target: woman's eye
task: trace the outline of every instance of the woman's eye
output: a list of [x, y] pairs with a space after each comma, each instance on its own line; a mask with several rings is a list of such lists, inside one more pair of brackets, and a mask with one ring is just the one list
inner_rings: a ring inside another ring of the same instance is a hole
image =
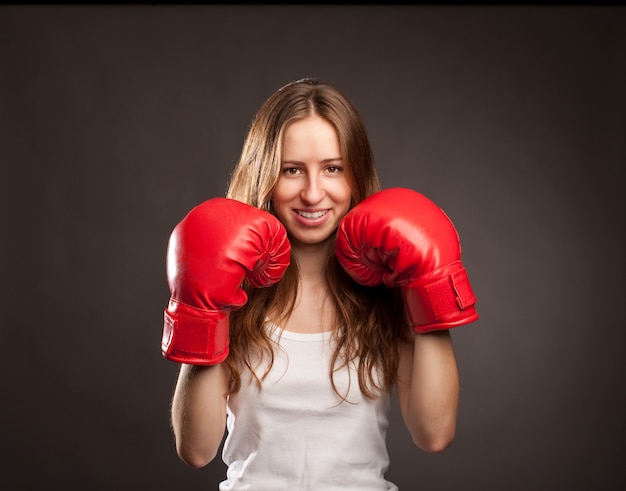
[[342, 171], [342, 168], [338, 166], [331, 166], [327, 168], [327, 169], [329, 173], [337, 173]]
[[283, 168], [282, 173], [288, 175], [296, 175], [299, 171], [300, 170], [296, 167], [285, 167], [287, 168]]

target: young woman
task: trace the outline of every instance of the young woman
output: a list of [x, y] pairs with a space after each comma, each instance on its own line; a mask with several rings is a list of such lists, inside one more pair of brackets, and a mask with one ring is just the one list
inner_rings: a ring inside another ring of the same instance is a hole
[[397, 394], [405, 425], [416, 445], [427, 452], [442, 452], [454, 439], [460, 383], [449, 328], [475, 321], [474, 296], [460, 259], [460, 248], [455, 229], [440, 209], [421, 195], [408, 189], [380, 190], [366, 129], [354, 105], [334, 85], [304, 78], [282, 87], [263, 104], [253, 121], [225, 198], [210, 199], [192, 210], [174, 230], [168, 248], [168, 281], [172, 295], [166, 312], [162, 347], [164, 356], [181, 364], [171, 414], [178, 456], [192, 467], [202, 467], [215, 458], [227, 430], [222, 456], [229, 469], [220, 490], [389, 490], [398, 488], [384, 477], [389, 463], [386, 440], [392, 394]]

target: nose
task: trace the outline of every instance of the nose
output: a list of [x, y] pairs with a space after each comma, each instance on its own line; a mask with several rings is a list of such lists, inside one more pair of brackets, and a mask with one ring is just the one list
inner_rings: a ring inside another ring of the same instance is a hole
[[306, 182], [301, 192], [301, 197], [302, 201], [309, 204], [313, 204], [319, 202], [323, 198], [324, 194], [324, 190], [323, 183], [320, 177], [314, 174], [310, 174], [312, 175], [307, 176]]

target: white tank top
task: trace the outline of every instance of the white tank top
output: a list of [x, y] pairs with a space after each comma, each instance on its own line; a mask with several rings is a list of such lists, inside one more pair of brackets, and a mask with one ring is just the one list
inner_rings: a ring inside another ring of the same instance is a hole
[[[227, 435], [223, 450], [223, 460], [228, 467], [226, 480], [220, 483], [219, 490], [286, 491], [383, 491], [398, 490], [397, 486], [387, 481], [384, 476], [389, 464], [386, 437], [389, 421], [390, 397], [388, 392], [373, 400], [365, 398], [359, 389], [356, 371], [352, 368], [349, 382], [347, 368], [335, 374], [336, 385], [343, 395], [348, 388], [348, 400], [343, 402], [333, 390], [328, 376], [331, 353], [331, 333], [304, 334], [284, 331], [279, 336], [275, 325], [274, 330], [273, 338], [279, 343], [273, 366], [259, 391], [249, 373], [242, 374], [242, 386], [239, 392], [229, 397], [227, 408]], [[260, 376], [264, 373], [263, 367], [257, 370]]]

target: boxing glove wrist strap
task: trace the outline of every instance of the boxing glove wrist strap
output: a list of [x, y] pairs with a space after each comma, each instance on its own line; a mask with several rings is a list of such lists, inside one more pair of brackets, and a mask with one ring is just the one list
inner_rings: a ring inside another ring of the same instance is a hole
[[220, 363], [228, 357], [229, 320], [227, 311], [215, 311], [195, 309], [180, 303], [172, 299], [168, 307], [164, 312], [164, 325], [162, 341], [162, 353], [168, 359], [176, 362], [201, 365], [212, 365]]
[[472, 290], [466, 270], [462, 265], [461, 261], [455, 261], [446, 266], [421, 277], [416, 281], [402, 288], [409, 317], [412, 323], [414, 331], [420, 333], [449, 328], [469, 323], [478, 318], [474, 305], [477, 298]]

